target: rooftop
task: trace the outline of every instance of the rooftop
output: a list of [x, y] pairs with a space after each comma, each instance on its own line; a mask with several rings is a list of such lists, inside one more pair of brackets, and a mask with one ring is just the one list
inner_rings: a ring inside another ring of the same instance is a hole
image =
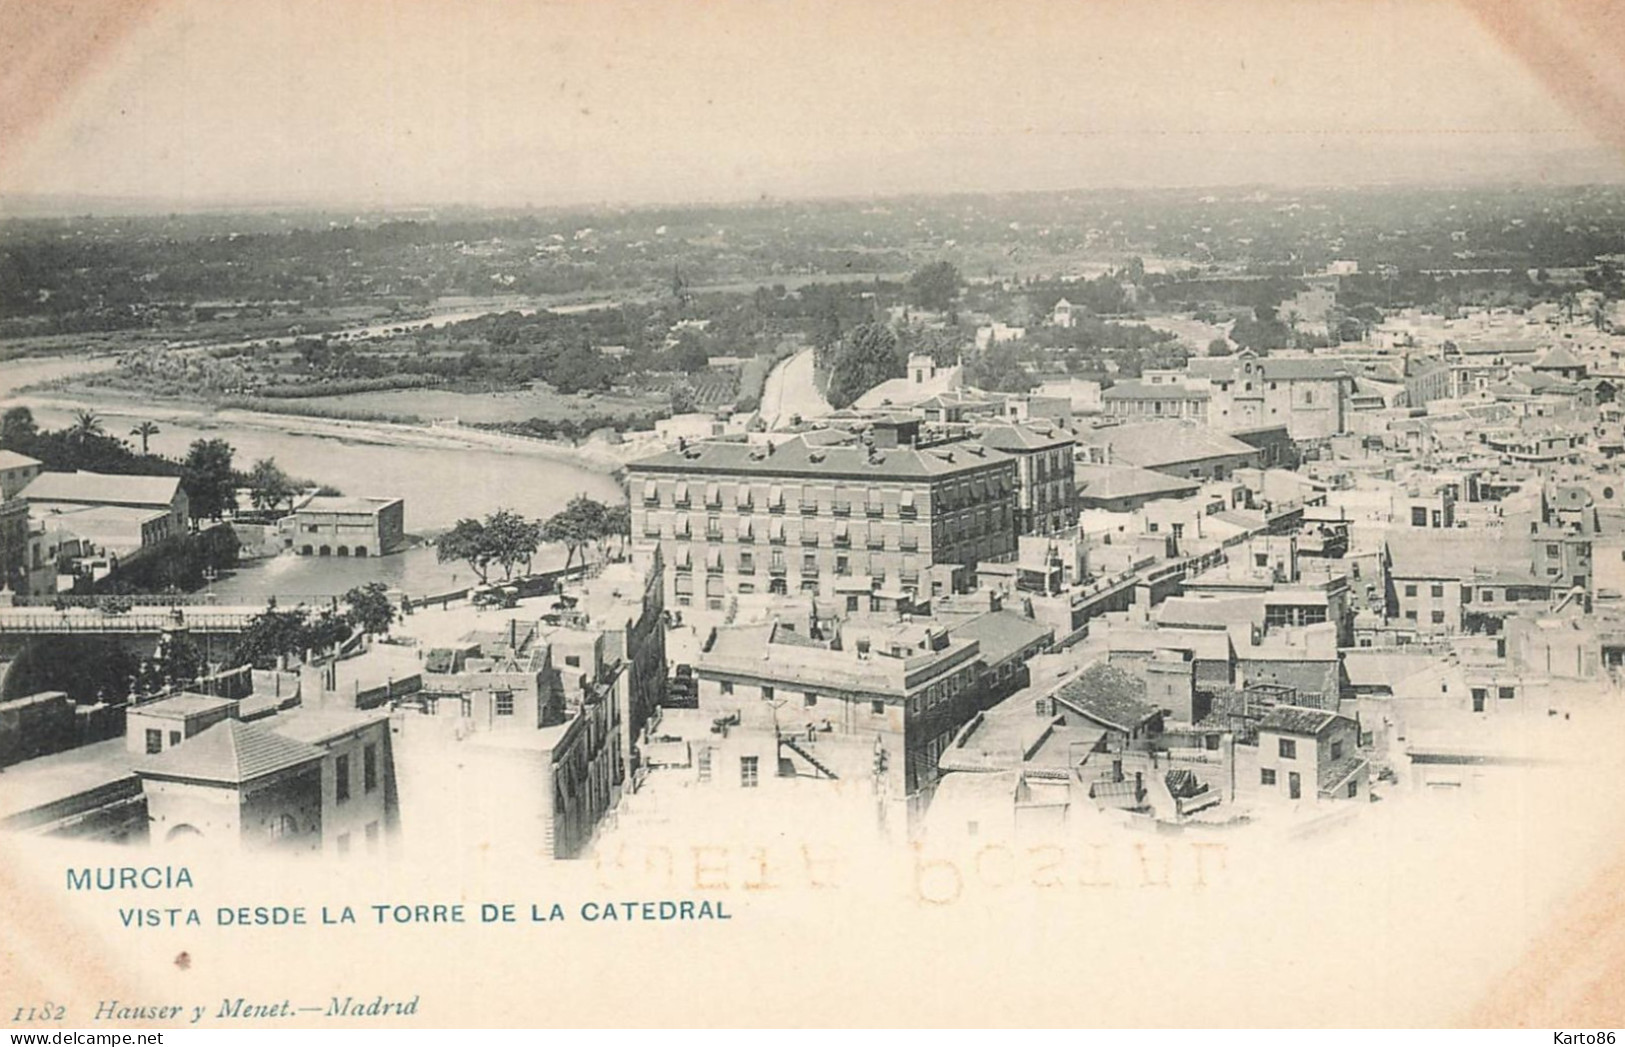
[[1055, 700], [1107, 726], [1127, 731], [1135, 729], [1156, 716], [1160, 710], [1143, 700], [1146, 685], [1138, 677], [1102, 663], [1096, 663], [1077, 676], [1069, 679], [1050, 694]]
[[1281, 705], [1274, 708], [1264, 715], [1259, 724], [1259, 730], [1314, 737], [1318, 736], [1338, 721], [1350, 719], [1332, 711], [1302, 707]]
[[169, 507], [178, 493], [180, 482], [178, 477], [160, 476], [99, 474], [88, 472], [43, 472], [34, 478], [20, 495], [31, 502], [47, 501], [78, 502]]
[[1257, 455], [1257, 449], [1246, 443], [1197, 423], [1179, 420], [1165, 420], [1104, 427], [1080, 436], [1080, 444], [1109, 447], [1113, 464], [1127, 464], [1149, 469], [1173, 464], [1219, 457]]
[[386, 507], [401, 502], [398, 498], [337, 496], [318, 496], [312, 497], [300, 507], [299, 512], [316, 512], [339, 513], [370, 514], [376, 513]]
[[1011, 461], [1007, 454], [976, 441], [960, 441], [923, 448], [901, 447], [872, 450], [862, 446], [815, 446], [802, 438], [791, 438], [775, 444], [757, 445], [734, 442], [701, 442], [680, 451], [668, 451], [627, 464], [629, 473], [675, 473], [744, 474], [765, 477], [849, 477], [861, 479], [928, 479], [965, 473]]
[[1131, 497], [1182, 496], [1195, 493], [1200, 487], [1200, 481], [1181, 479], [1147, 469], [1126, 465], [1091, 465], [1078, 463], [1074, 470], [1078, 498], [1104, 501]]
[[322, 758], [322, 750], [287, 737], [261, 724], [226, 719], [163, 753], [144, 757], [136, 763], [135, 770], [144, 775], [166, 778], [190, 779], [229, 784], [240, 784]]
[[1043, 641], [1053, 641], [1055, 628], [1041, 624], [1014, 611], [1001, 609], [980, 614], [950, 627], [950, 635], [956, 639], [973, 639], [978, 641], [981, 655], [989, 665], [996, 665], [1031, 645]]
[[184, 693], [145, 704], [131, 706], [128, 711], [140, 715], [171, 719], [184, 719], [234, 707], [236, 703], [227, 699], [203, 694]]
[[0, 470], [9, 470], [31, 466], [39, 466], [43, 464], [38, 460], [11, 450], [0, 450]]

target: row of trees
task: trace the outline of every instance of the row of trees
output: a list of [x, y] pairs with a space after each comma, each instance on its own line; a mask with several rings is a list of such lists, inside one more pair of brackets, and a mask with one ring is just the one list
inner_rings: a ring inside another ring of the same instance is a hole
[[396, 609], [389, 599], [383, 582], [372, 582], [349, 590], [332, 606], [316, 609], [303, 606], [287, 609], [272, 607], [254, 618], [238, 639], [233, 655], [233, 665], [251, 664], [257, 668], [272, 668], [281, 657], [302, 658], [307, 652], [327, 650], [347, 641], [358, 631], [373, 635], [385, 634], [396, 619]]
[[530, 520], [508, 509], [499, 509], [482, 519], [463, 518], [436, 543], [439, 563], [466, 562], [484, 585], [489, 583], [492, 570], [500, 567], [504, 581], [513, 578], [514, 570], [522, 565], [526, 574], [543, 540], [565, 546], [567, 551], [566, 569], [575, 561], [579, 553], [584, 561], [587, 547], [596, 545], [601, 560], [607, 552], [609, 543], [630, 534], [630, 506], [624, 505], [610, 506], [579, 494], [560, 512], [542, 522]]

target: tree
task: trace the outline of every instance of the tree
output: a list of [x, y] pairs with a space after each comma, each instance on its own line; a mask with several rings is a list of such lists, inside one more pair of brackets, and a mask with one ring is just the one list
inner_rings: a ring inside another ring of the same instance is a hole
[[0, 418], [0, 447], [13, 450], [20, 450], [29, 446], [39, 436], [39, 429], [30, 409], [24, 405], [7, 409]]
[[899, 352], [897, 336], [885, 325], [871, 322], [854, 327], [834, 350], [830, 366], [826, 396], [832, 406], [838, 409], [848, 407], [865, 392], [887, 379], [903, 376], [906, 364]]
[[183, 465], [182, 485], [188, 495], [191, 516], [194, 520], [206, 518], [218, 519], [228, 510], [234, 511], [236, 507], [236, 477], [233, 465], [234, 449], [224, 439], [194, 440]]
[[69, 430], [70, 438], [78, 443], [82, 443], [92, 438], [106, 435], [100, 417], [93, 411], [89, 409], [79, 409], [74, 412], [74, 421]]
[[380, 635], [388, 632], [395, 619], [397, 607], [389, 600], [387, 585], [376, 581], [352, 588], [343, 595], [342, 599], [346, 607], [346, 617], [350, 623], [370, 635]]
[[604, 559], [607, 543], [611, 538], [618, 542], [619, 551], [624, 551], [625, 545], [631, 534], [631, 513], [629, 504], [621, 503], [606, 509], [603, 520], [603, 532], [600, 542], [600, 560]]
[[1211, 340], [1207, 347], [1206, 355], [1210, 357], [1224, 357], [1232, 355], [1233, 350], [1228, 339], [1221, 336]]
[[543, 531], [538, 523], [506, 509], [499, 509], [486, 518], [483, 530], [489, 561], [502, 567], [505, 579], [511, 578], [514, 567], [521, 563], [529, 564], [538, 550]]
[[270, 608], [253, 618], [239, 636], [234, 652], [234, 662], [239, 665], [248, 664], [258, 668], [273, 668], [280, 657], [305, 653], [308, 648], [303, 647], [307, 614], [303, 608], [285, 609]]
[[141, 454], [146, 457], [149, 453], [149, 441], [151, 436], [158, 434], [162, 430], [153, 422], [149, 420], [140, 423], [130, 431], [130, 435], [139, 437], [141, 444]]
[[184, 633], [166, 633], [161, 639], [156, 653], [152, 659], [143, 663], [136, 677], [135, 690], [142, 694], [152, 694], [176, 688], [183, 688], [206, 674], [208, 670], [202, 649], [195, 639]]
[[1038, 384], [1035, 378], [1022, 366], [1017, 349], [1012, 344], [995, 342], [988, 345], [986, 349], [967, 364], [965, 379], [970, 386], [987, 391], [1012, 392], [1018, 393], [1030, 391]]
[[279, 468], [272, 457], [255, 462], [248, 477], [248, 482], [251, 489], [251, 500], [255, 508], [263, 511], [275, 508], [286, 500], [291, 502], [296, 494], [295, 488], [289, 477]]
[[684, 414], [694, 412], [697, 408], [697, 400], [695, 391], [692, 385], [685, 381], [674, 383], [668, 395], [672, 414]]
[[484, 535], [484, 525], [478, 520], [467, 518], [458, 521], [450, 531], [440, 537], [437, 543], [437, 560], [441, 563], [460, 561], [466, 562], [472, 568], [482, 584], [488, 583], [488, 574], [491, 563], [488, 553], [489, 548]]
[[595, 541], [604, 530], [607, 508], [602, 504], [583, 495], [578, 495], [567, 504], [565, 509], [551, 517], [542, 525], [541, 536], [547, 541], [565, 546], [567, 550], [566, 569], [570, 566], [578, 552], [583, 552], [588, 544]]
[[951, 306], [961, 287], [961, 275], [955, 266], [948, 262], [942, 261], [927, 265], [916, 271], [910, 276], [907, 287], [909, 300], [922, 308], [938, 312], [946, 312]]

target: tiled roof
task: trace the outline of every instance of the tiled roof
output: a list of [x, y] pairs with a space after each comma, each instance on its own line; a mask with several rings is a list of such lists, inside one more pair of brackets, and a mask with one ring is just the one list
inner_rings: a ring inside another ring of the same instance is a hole
[[1192, 494], [1200, 488], [1200, 482], [1170, 476], [1166, 474], [1131, 466], [1086, 465], [1079, 463], [1074, 470], [1077, 494], [1082, 499], [1106, 501], [1120, 498], [1159, 495]]
[[180, 482], [178, 477], [100, 474], [85, 472], [74, 473], [44, 472], [35, 477], [22, 492], [22, 497], [32, 501], [88, 502], [96, 503], [149, 505], [168, 508], [176, 497]]
[[1051, 694], [1056, 700], [1107, 726], [1127, 731], [1135, 729], [1158, 714], [1158, 708], [1142, 700], [1145, 693], [1145, 683], [1137, 677], [1102, 663], [1095, 663], [1078, 676], [1068, 680]]
[[978, 440], [986, 446], [1011, 451], [1050, 449], [1073, 445], [1076, 441], [1074, 436], [1064, 429], [1056, 428], [1046, 431], [1025, 425], [1001, 424], [984, 427], [978, 433]]
[[1534, 365], [1537, 370], [1582, 368], [1586, 365], [1564, 346], [1557, 345]]
[[283, 736], [258, 723], [251, 724], [228, 718], [161, 754], [147, 757], [134, 766], [138, 772], [159, 777], [191, 779], [232, 784], [238, 784], [322, 758], [322, 749]]
[[1317, 784], [1319, 792], [1326, 792], [1336, 789], [1359, 773], [1365, 772], [1368, 767], [1368, 761], [1356, 755], [1350, 754], [1322, 766], [1319, 771]]
[[1106, 427], [1092, 431], [1080, 439], [1081, 444], [1110, 447], [1113, 463], [1152, 468], [1172, 464], [1226, 456], [1257, 455], [1257, 448], [1202, 425], [1182, 420], [1164, 420]]
[[961, 441], [920, 448], [890, 448], [874, 450], [872, 456], [867, 448], [856, 446], [813, 447], [797, 437], [768, 447], [734, 442], [708, 442], [695, 444], [683, 451], [668, 451], [627, 464], [628, 472], [747, 474], [768, 478], [780, 476], [810, 478], [845, 476], [877, 479], [926, 479], [964, 473], [1012, 461], [1008, 454], [975, 441]]
[[1340, 719], [1348, 719], [1339, 714], [1325, 710], [1293, 706], [1276, 706], [1263, 717], [1259, 724], [1260, 731], [1310, 736], [1317, 736]]

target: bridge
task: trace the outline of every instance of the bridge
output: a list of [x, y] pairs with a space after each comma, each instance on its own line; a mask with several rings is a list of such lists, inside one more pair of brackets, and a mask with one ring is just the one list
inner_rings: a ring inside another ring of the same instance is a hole
[[125, 611], [111, 611], [98, 608], [70, 607], [60, 611], [42, 607], [0, 607], [0, 636], [63, 636], [160, 634], [166, 631], [183, 629], [194, 633], [233, 634], [245, 631], [252, 619], [266, 611], [263, 605], [250, 606], [200, 606], [140, 607]]

